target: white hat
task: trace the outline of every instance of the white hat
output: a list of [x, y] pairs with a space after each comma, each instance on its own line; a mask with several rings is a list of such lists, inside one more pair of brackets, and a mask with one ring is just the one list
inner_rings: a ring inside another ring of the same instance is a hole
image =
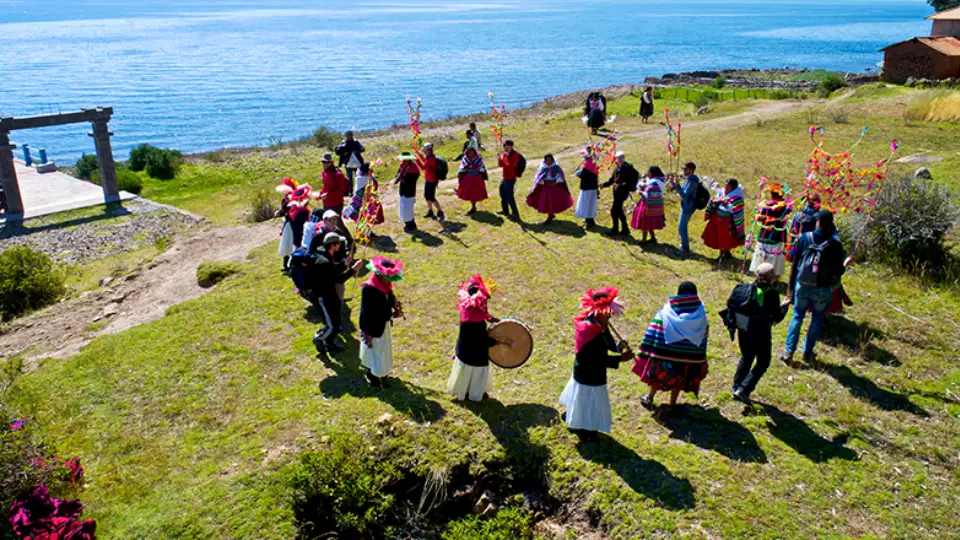
[[423, 149], [431, 149], [433, 148], [433, 144], [430, 142], [428, 142], [423, 145]]
[[330, 232], [325, 235], [323, 241], [323, 245], [328, 246], [332, 245], [336, 243], [344, 243], [346, 239], [342, 236], [335, 232]]
[[615, 156], [616, 158], [625, 157], [625, 153], [622, 151], [618, 151]]
[[323, 214], [322, 219], [325, 220], [339, 217], [339, 215], [336, 211], [332, 210], [326, 210]]

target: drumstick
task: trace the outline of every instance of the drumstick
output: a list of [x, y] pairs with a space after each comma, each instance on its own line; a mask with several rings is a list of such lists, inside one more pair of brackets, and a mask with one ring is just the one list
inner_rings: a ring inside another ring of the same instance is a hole
[[[618, 341], [618, 348], [620, 343], [626, 343], [626, 342], [612, 324], [612, 323], [608, 322], [608, 327], [617, 339]], [[627, 350], [631, 350], [628, 344], [627, 349]], [[625, 352], [627, 351], [622, 351]]]

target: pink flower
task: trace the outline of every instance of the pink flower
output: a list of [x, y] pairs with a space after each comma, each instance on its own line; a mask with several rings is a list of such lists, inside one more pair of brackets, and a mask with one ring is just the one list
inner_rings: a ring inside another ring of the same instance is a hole
[[25, 429], [26, 423], [26, 418], [20, 418], [16, 419], [11, 423], [10, 428], [11, 431], [21, 431]]

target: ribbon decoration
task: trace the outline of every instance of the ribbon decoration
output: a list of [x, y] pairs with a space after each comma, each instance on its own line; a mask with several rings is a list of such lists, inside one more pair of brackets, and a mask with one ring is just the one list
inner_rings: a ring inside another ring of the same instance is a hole
[[[796, 201], [803, 197], [792, 199], [788, 197], [791, 191], [787, 185], [781, 185], [783, 200], [779, 201], [765, 201], [763, 197], [764, 191], [774, 185], [766, 177], [762, 177], [758, 183], [758, 195], [753, 218], [744, 248], [744, 259], [741, 269], [741, 276], [745, 275], [748, 256], [759, 250], [766, 256], [773, 257], [786, 253], [789, 242], [789, 225], [788, 218], [795, 208]], [[782, 234], [783, 241], [778, 244], [765, 244], [760, 240], [766, 235], [776, 235]], [[778, 222], [783, 224], [778, 226]]]
[[[360, 210], [357, 219], [356, 229], [354, 233], [354, 246], [359, 245], [366, 246], [370, 242], [373, 229], [382, 206], [379, 186], [375, 180], [371, 178], [364, 191]], [[382, 157], [372, 164], [378, 166], [383, 164]], [[372, 166], [371, 168], [371, 176], [373, 175]]]
[[587, 135], [589, 142], [588, 146], [600, 172], [614, 167], [616, 163], [617, 144], [618, 138], [615, 125], [616, 115], [611, 117], [605, 136], [598, 141], [594, 140], [589, 130]]
[[500, 105], [499, 110], [497, 107], [494, 100], [494, 94], [491, 90], [488, 94], [490, 100], [491, 116], [493, 120], [493, 131], [497, 144], [498, 148], [502, 147], [503, 137], [503, 130], [505, 118], [505, 104]]
[[830, 210], [844, 214], [849, 212], [870, 214], [876, 205], [886, 177], [888, 167], [899, 148], [897, 141], [890, 141], [890, 156], [878, 162], [864, 165], [854, 165], [853, 160], [854, 151], [867, 134], [869, 128], [864, 128], [859, 139], [845, 152], [838, 154], [830, 154], [823, 149], [825, 129], [812, 125], [809, 131], [813, 147], [807, 162], [805, 194], [816, 193], [821, 197], [821, 205]]
[[675, 128], [671, 121], [669, 108], [665, 108], [665, 115], [666, 137], [667, 151], [669, 156], [668, 167], [675, 174], [679, 173], [681, 143], [681, 135], [682, 123], [678, 120]]
[[412, 135], [412, 149], [415, 156], [423, 156], [421, 151], [423, 144], [423, 140], [421, 130], [421, 114], [422, 100], [418, 97], [416, 100], [416, 106], [414, 107], [412, 98], [407, 95], [406, 101], [409, 119], [409, 124]]

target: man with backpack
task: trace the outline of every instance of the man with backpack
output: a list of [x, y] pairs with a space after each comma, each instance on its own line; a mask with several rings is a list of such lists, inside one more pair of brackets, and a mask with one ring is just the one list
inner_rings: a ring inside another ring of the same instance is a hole
[[335, 149], [335, 153], [339, 158], [339, 167], [346, 169], [346, 176], [348, 183], [348, 193], [352, 193], [354, 180], [357, 169], [364, 163], [363, 156], [365, 149], [361, 143], [354, 138], [354, 134], [352, 130], [347, 130], [344, 134], [344, 139], [339, 143]]
[[807, 311], [811, 311], [811, 323], [807, 332], [803, 355], [803, 360], [808, 363], [813, 363], [816, 359], [814, 349], [821, 332], [824, 316], [831, 302], [833, 286], [839, 281], [852, 259], [845, 260], [846, 255], [838, 236], [832, 212], [822, 209], [818, 215], [818, 225], [816, 230], [801, 235], [794, 245], [792, 257], [793, 262], [788, 285], [787, 300], [794, 304], [794, 313], [788, 329], [785, 351], [779, 358], [789, 365], [798, 344], [803, 323]]
[[613, 199], [610, 213], [613, 223], [612, 230], [604, 234], [611, 237], [622, 236], [630, 236], [628, 221], [625, 214], [623, 206], [637, 188], [640, 175], [631, 163], [626, 161], [624, 152], [616, 152], [616, 167], [610, 179], [600, 187], [604, 188], [613, 186]]
[[363, 266], [363, 261], [352, 262], [349, 258], [338, 263], [336, 254], [346, 239], [335, 232], [328, 232], [323, 239], [323, 250], [307, 254], [308, 277], [309, 287], [323, 318], [323, 324], [313, 337], [313, 342], [318, 351], [342, 352], [346, 349], [336, 342], [342, 326], [342, 305], [336, 289], [336, 284], [343, 284]]
[[[423, 147], [423, 153], [417, 155], [417, 163], [424, 175], [424, 197], [428, 207], [428, 213], [423, 217], [427, 219], [436, 217], [442, 222], [445, 218], [444, 212], [436, 198], [436, 190], [438, 182], [446, 179], [448, 172], [448, 165], [443, 159], [435, 155], [433, 148], [433, 144], [428, 142]], [[434, 208], [436, 208], [436, 214], [434, 214]]]
[[696, 211], [705, 209], [710, 200], [710, 195], [708, 190], [702, 186], [699, 178], [695, 173], [697, 165], [693, 162], [687, 162], [683, 168], [683, 175], [685, 179], [682, 185], [674, 179], [672, 185], [673, 189], [679, 193], [681, 198], [681, 211], [678, 224], [678, 232], [681, 242], [681, 248], [675, 255], [685, 257], [690, 256], [689, 234], [688, 230], [690, 221]]
[[506, 140], [503, 145], [503, 152], [498, 158], [498, 163], [502, 170], [502, 180], [499, 189], [501, 200], [502, 209], [501, 214], [509, 217], [514, 220], [519, 220], [520, 218], [515, 198], [515, 187], [517, 179], [523, 174], [526, 164], [525, 158], [518, 152], [514, 151], [514, 144], [512, 140]]

